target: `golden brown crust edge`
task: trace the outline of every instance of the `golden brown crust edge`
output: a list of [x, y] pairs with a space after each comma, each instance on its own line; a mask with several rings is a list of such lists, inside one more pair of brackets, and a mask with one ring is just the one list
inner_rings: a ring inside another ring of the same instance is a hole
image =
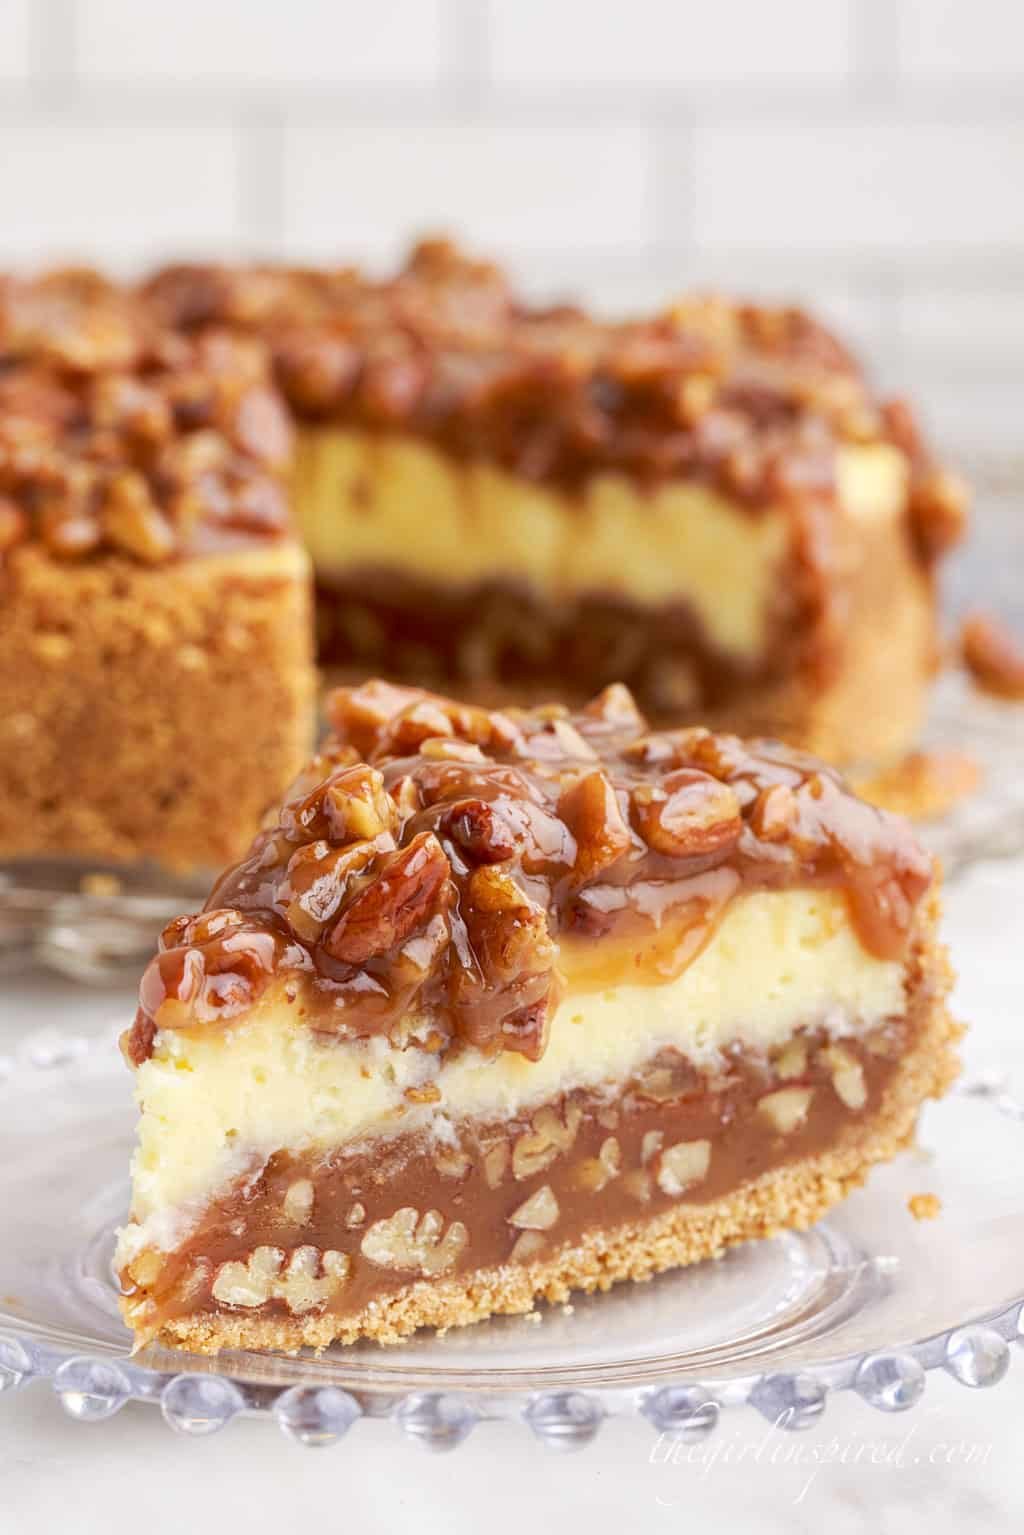
[[226, 1313], [177, 1319], [166, 1324], [154, 1341], [169, 1347], [210, 1355], [225, 1349], [294, 1351], [369, 1338], [382, 1344], [396, 1344], [421, 1327], [444, 1329], [475, 1323], [491, 1315], [530, 1313], [537, 1299], [564, 1303], [574, 1291], [603, 1291], [624, 1280], [644, 1281], [665, 1270], [713, 1258], [737, 1243], [774, 1236], [784, 1229], [807, 1229], [862, 1183], [873, 1165], [892, 1158], [913, 1140], [918, 1113], [925, 1099], [942, 1097], [960, 1070], [955, 1044], [965, 1030], [951, 1016], [946, 1004], [953, 977], [945, 946], [937, 941], [938, 893], [933, 892], [922, 915], [922, 938], [914, 958], [910, 986], [931, 995], [922, 1032], [875, 1115], [833, 1149], [770, 1172], [734, 1192], [706, 1205], [681, 1206], [654, 1218], [592, 1233], [570, 1248], [528, 1265], [496, 1267], [440, 1280], [417, 1281], [348, 1317], [324, 1315], [297, 1320], [247, 1318]]
[[214, 869], [243, 853], [264, 814], [303, 764], [313, 736], [314, 682], [307, 557], [295, 544], [146, 568], [110, 558], [72, 567], [59, 565], [36, 546], [16, 550], [5, 573], [4, 621], [0, 629], [0, 857], [78, 856], [121, 862], [152, 857], [171, 869]]

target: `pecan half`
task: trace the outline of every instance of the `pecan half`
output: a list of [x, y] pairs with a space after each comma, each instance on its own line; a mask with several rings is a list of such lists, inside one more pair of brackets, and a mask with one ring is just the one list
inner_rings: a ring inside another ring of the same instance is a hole
[[403, 1207], [389, 1217], [376, 1222], [368, 1228], [361, 1242], [361, 1253], [379, 1267], [417, 1272], [427, 1277], [439, 1275], [453, 1268], [468, 1244], [468, 1231], [461, 1221], [453, 1221], [445, 1231], [443, 1216], [436, 1210], [428, 1210], [421, 1215], [414, 1207]]
[[330, 957], [348, 964], [361, 964], [372, 956], [385, 953], [404, 942], [427, 923], [432, 916], [445, 910], [450, 902], [449, 885], [450, 866], [434, 833], [424, 832], [415, 837], [407, 847], [392, 856], [373, 880], [345, 908], [325, 939], [323, 946]]
[[633, 820], [640, 834], [651, 848], [670, 857], [687, 858], [726, 855], [738, 843], [742, 830], [740, 807], [735, 793], [729, 786], [697, 769], [681, 768], [667, 775], [659, 785], [643, 784], [633, 790], [631, 804]]

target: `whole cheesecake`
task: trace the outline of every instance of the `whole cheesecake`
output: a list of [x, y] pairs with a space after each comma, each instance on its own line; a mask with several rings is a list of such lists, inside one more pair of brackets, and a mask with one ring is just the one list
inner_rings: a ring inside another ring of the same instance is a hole
[[625, 688], [612, 686], [577, 714], [560, 706], [493, 713], [383, 682], [335, 693], [332, 734], [240, 863], [219, 878], [202, 913], [171, 922], [142, 981], [139, 1014], [123, 1041], [141, 1108], [130, 1217], [117, 1246], [124, 1315], [136, 1338], [210, 1353], [226, 1347], [294, 1349], [365, 1337], [391, 1344], [421, 1326], [448, 1328], [711, 1257], [731, 1244], [810, 1224], [910, 1140], [922, 1101], [945, 1091], [956, 1070], [945, 953], [936, 940], [936, 877], [905, 823], [854, 798], [831, 768], [786, 748], [695, 728], [651, 731]]

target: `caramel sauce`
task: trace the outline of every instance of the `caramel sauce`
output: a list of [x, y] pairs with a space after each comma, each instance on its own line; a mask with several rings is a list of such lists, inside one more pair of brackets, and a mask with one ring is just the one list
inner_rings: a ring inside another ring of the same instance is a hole
[[932, 868], [905, 823], [856, 799], [831, 769], [769, 741], [749, 744], [699, 728], [650, 733], [624, 688], [612, 687], [576, 716], [560, 708], [493, 713], [380, 682], [334, 694], [335, 738], [310, 766], [247, 858], [219, 879], [202, 914], [170, 923], [141, 985], [139, 1018], [125, 1045], [136, 1063], [150, 1053], [154, 1030], [226, 1025], [244, 1014], [274, 977], [294, 975], [303, 993], [303, 1017], [316, 1032], [351, 1038], [383, 1033], [399, 1046], [436, 1049], [461, 1042], [488, 1052], [511, 1049], [536, 1060], [544, 1051], [548, 1024], [564, 991], [663, 983], [681, 974], [710, 940], [729, 903], [745, 892], [811, 887], [841, 890], [864, 948], [885, 960], [903, 956]]
[[738, 871], [726, 866], [684, 883], [682, 890], [672, 885], [645, 886], [641, 883], [628, 890], [615, 886], [618, 907], [615, 929], [601, 942], [565, 934], [559, 941], [558, 968], [568, 990], [574, 993], [601, 991], [625, 985], [660, 985], [678, 978], [708, 945], [740, 884]]

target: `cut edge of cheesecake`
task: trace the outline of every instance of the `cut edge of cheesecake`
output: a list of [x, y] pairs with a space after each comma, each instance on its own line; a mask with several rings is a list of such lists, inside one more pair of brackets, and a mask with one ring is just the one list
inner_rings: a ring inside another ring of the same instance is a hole
[[[946, 955], [936, 939], [937, 878], [900, 821], [860, 804], [827, 769], [767, 742], [756, 749], [703, 731], [647, 732], [622, 689], [612, 689], [580, 716], [553, 709], [503, 717], [381, 684], [345, 695], [339, 735], [244, 862], [220, 881], [204, 914], [172, 924], [143, 984], [141, 1013], [124, 1041], [143, 1109], [131, 1222], [119, 1236], [124, 1313], [137, 1338], [210, 1353], [225, 1347], [298, 1349], [366, 1337], [393, 1343], [422, 1325], [446, 1328], [710, 1257], [734, 1243], [809, 1224], [910, 1139], [920, 1104], [945, 1090], [956, 1071]], [[402, 885], [382, 926], [381, 894], [419, 869], [418, 883]], [[329, 871], [354, 868], [362, 872], [326, 900]], [[392, 1014], [365, 1014], [366, 996], [385, 989]], [[300, 889], [313, 890], [317, 924], [293, 904]], [[327, 816], [339, 831], [340, 849], [317, 837]], [[686, 823], [690, 852], [665, 850]], [[438, 875], [424, 901], [423, 859]], [[402, 991], [412, 961], [419, 977], [411, 995]]]
[[645, 1282], [660, 1273], [720, 1256], [728, 1247], [810, 1227], [864, 1182], [874, 1165], [891, 1159], [911, 1144], [923, 1102], [943, 1096], [960, 1070], [955, 1046], [964, 1031], [949, 1013], [945, 1000], [953, 979], [944, 947], [933, 938], [937, 899], [928, 915], [929, 935], [923, 939], [916, 961], [927, 996], [918, 1035], [873, 1114], [820, 1151], [774, 1167], [709, 1202], [680, 1204], [657, 1214], [596, 1226], [566, 1245], [532, 1260], [507, 1262], [431, 1279], [415, 1278], [350, 1314], [311, 1312], [301, 1316], [259, 1316], [238, 1307], [172, 1318], [153, 1330], [134, 1315], [130, 1299], [121, 1302], [126, 1321], [136, 1329], [136, 1349], [152, 1342], [205, 1355], [228, 1349], [293, 1352], [368, 1339], [395, 1346], [421, 1328], [445, 1329], [473, 1324], [493, 1315], [530, 1314], [539, 1302], [564, 1303], [576, 1292], [604, 1291], [623, 1281]]

